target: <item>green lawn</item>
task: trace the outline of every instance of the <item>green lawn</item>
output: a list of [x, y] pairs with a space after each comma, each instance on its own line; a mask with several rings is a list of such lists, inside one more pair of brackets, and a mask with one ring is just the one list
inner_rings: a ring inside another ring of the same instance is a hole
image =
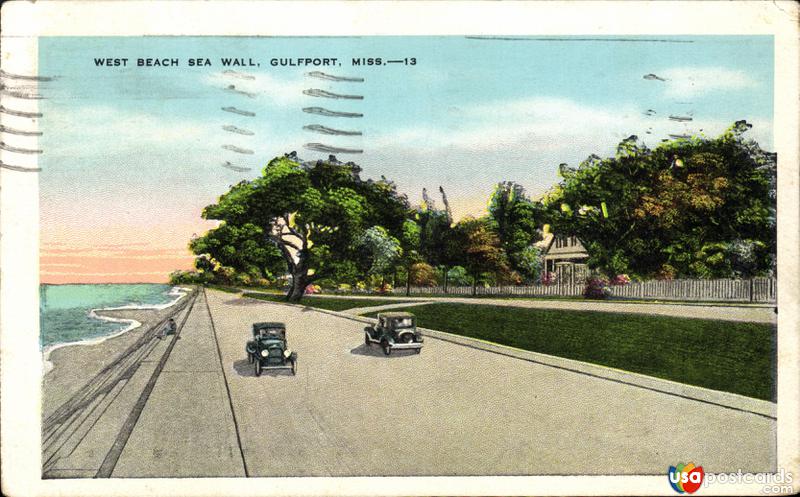
[[442, 303], [417, 306], [407, 309], [417, 316], [419, 326], [484, 340], [523, 349], [612, 367], [712, 389], [731, 392], [760, 399], [774, 400], [775, 378], [775, 326], [768, 324], [745, 323], [645, 315], [582, 311], [527, 309], [496, 306]]
[[[391, 304], [404, 304], [410, 302], [404, 301], [399, 301], [376, 298], [364, 299], [359, 299], [332, 297], [322, 297], [305, 296], [299, 304], [315, 308], [337, 311], [341, 311], [354, 308], [377, 306]], [[284, 295], [274, 295], [248, 292], [243, 294], [243, 296], [267, 301], [287, 303]]]

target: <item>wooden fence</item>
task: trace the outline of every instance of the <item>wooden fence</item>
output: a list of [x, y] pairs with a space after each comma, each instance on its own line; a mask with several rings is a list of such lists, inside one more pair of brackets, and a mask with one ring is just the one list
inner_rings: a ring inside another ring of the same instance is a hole
[[[620, 286], [610, 286], [611, 296], [624, 299], [695, 301], [752, 302], [767, 303], [776, 301], [777, 287], [777, 279], [758, 278], [745, 280], [723, 279], [697, 280], [656, 280], [632, 283]], [[409, 295], [495, 296], [582, 296], [584, 284], [554, 284], [549, 285], [474, 287], [469, 286], [427, 287], [410, 287]], [[392, 292], [397, 295], [406, 295], [406, 287], [398, 287]]]

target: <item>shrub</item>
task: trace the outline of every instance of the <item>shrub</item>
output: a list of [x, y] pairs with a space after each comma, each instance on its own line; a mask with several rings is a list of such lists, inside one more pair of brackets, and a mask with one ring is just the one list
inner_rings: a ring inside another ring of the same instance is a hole
[[169, 278], [169, 283], [173, 285], [192, 284], [201, 284], [200, 276], [196, 271], [177, 270], [170, 273]]
[[668, 264], [663, 264], [657, 272], [656, 271], [655, 278], [658, 280], [672, 280], [675, 278], [677, 271], [674, 267]]
[[583, 296], [588, 299], [605, 299], [609, 297], [611, 293], [606, 279], [596, 276], [587, 278], [585, 287], [583, 292]]
[[630, 277], [626, 274], [619, 274], [609, 281], [610, 285], [615, 286], [621, 286], [628, 285], [631, 281]]
[[556, 274], [553, 272], [543, 272], [541, 278], [541, 283], [544, 285], [550, 285], [555, 283], [556, 281]]
[[448, 280], [448, 284], [452, 286], [467, 286], [471, 284], [471, 279], [468, 274], [465, 268], [461, 266], [455, 266], [449, 270], [447, 274]]
[[431, 287], [437, 285], [436, 270], [430, 265], [423, 262], [419, 262], [411, 265], [411, 283], [415, 286], [426, 286]]
[[308, 284], [310, 285], [307, 285], [304, 292], [306, 295], [317, 294], [321, 293], [321, 289], [319, 285], [312, 284]]
[[391, 294], [393, 289], [392, 285], [388, 282], [384, 282], [383, 284], [376, 288], [376, 292], [380, 294]]

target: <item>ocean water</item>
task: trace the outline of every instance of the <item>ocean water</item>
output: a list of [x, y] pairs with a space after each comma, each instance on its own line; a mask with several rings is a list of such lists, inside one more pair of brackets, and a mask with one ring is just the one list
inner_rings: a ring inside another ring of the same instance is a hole
[[157, 284], [72, 284], [68, 285], [40, 285], [40, 345], [44, 350], [56, 345], [96, 339], [119, 333], [132, 326], [130, 321], [113, 321], [96, 317], [93, 310], [124, 307], [129, 308], [163, 308], [175, 302], [181, 294], [180, 290], [169, 285]]

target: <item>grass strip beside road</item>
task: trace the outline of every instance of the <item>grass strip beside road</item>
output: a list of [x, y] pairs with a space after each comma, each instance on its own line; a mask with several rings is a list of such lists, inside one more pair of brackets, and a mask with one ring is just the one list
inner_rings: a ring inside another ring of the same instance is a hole
[[[484, 305], [437, 303], [408, 308], [417, 318], [419, 326], [527, 350], [611, 367], [679, 382], [766, 400], [774, 401], [775, 381], [775, 326], [768, 324], [731, 322], [662, 316], [584, 311], [532, 309]], [[377, 313], [369, 313], [364, 316], [374, 317]]]
[[[309, 307], [335, 311], [342, 311], [354, 308], [369, 307], [394, 304], [407, 304], [411, 302], [375, 298], [365, 299], [340, 298], [334, 297], [319, 298], [311, 296], [305, 296], [298, 304]], [[276, 295], [246, 292], [242, 296], [272, 302], [287, 303], [284, 295]]]

